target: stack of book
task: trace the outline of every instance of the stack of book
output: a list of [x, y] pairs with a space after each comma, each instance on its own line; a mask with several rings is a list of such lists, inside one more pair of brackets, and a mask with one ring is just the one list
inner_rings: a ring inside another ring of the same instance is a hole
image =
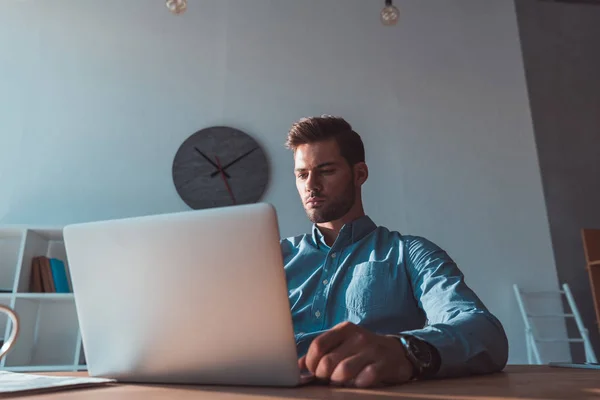
[[50, 258], [43, 256], [33, 257], [31, 268], [30, 283], [30, 292], [55, 293], [70, 293], [71, 289], [68, 280], [65, 267], [64, 262], [55, 258]]

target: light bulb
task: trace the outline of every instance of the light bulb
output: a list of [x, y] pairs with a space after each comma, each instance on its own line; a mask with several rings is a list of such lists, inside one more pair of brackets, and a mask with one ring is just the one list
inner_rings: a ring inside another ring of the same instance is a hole
[[180, 14], [186, 11], [187, 7], [187, 0], [166, 0], [166, 6], [169, 10], [170, 11], [175, 14]]
[[391, 0], [386, 0], [385, 5], [381, 12], [381, 19], [383, 24], [388, 26], [396, 24], [398, 20], [399, 16], [399, 9], [393, 5]]

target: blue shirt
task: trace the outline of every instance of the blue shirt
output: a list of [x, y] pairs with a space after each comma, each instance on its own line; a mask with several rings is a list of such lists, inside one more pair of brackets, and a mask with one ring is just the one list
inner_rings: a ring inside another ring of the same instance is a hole
[[288, 291], [299, 356], [305, 355], [310, 344], [315, 337], [339, 323], [349, 321], [378, 334], [409, 334], [428, 342], [437, 349], [441, 358], [441, 366], [436, 377], [457, 376], [498, 371], [506, 365], [508, 354], [508, 343], [503, 327], [496, 317], [491, 314], [473, 291], [465, 283], [463, 274], [448, 254], [433, 243], [421, 237], [404, 235], [375, 225], [369, 217], [365, 216], [344, 226], [330, 249], [318, 228], [313, 226], [312, 233], [280, 240], [288, 285]]

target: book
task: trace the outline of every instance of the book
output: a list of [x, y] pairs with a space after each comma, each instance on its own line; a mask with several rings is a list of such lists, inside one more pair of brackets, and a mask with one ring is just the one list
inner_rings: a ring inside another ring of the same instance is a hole
[[55, 293], [56, 291], [53, 277], [50, 264], [50, 260], [47, 257], [41, 256], [37, 257], [39, 261], [40, 265], [40, 269], [42, 280], [42, 291], [46, 293]]
[[43, 256], [37, 256], [32, 259], [29, 287], [29, 292], [41, 293], [71, 293], [72, 291], [68, 281], [67, 272], [65, 264], [62, 260], [55, 258], [50, 258]]
[[41, 271], [39, 259], [40, 258], [36, 257], [32, 259], [30, 279], [30, 284], [29, 291], [32, 292], [38, 293], [43, 291]]
[[67, 277], [66, 273], [66, 269], [64, 264], [61, 260], [54, 258], [50, 258], [49, 260], [53, 279], [56, 293], [70, 293], [71, 291]]

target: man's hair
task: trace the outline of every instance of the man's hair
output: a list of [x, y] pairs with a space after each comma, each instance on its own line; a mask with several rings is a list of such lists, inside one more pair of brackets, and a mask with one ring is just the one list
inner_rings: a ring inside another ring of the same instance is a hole
[[322, 115], [318, 117], [303, 118], [293, 124], [287, 136], [286, 147], [294, 151], [301, 145], [319, 142], [334, 139], [337, 143], [341, 154], [352, 167], [357, 163], [365, 161], [365, 152], [363, 143], [359, 134], [353, 130], [350, 124], [344, 118], [327, 115]]

